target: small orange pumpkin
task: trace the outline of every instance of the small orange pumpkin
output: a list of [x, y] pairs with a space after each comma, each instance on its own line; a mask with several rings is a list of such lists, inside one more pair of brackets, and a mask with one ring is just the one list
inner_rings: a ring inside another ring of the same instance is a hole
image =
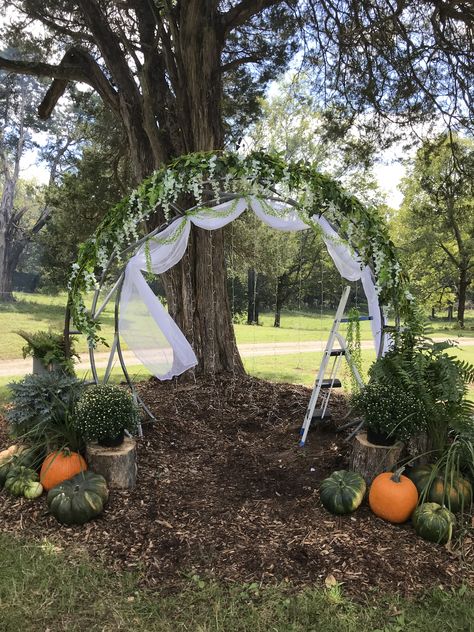
[[417, 505], [418, 501], [418, 492], [414, 483], [407, 477], [401, 474], [403, 468], [394, 473], [390, 472], [385, 472], [378, 475], [372, 483], [369, 493], [369, 504], [372, 511], [378, 516], [392, 523], [403, 523], [410, 517]]
[[83, 457], [78, 453], [67, 450], [49, 453], [43, 462], [40, 473], [40, 482], [46, 490], [50, 490], [62, 482], [69, 479], [87, 469], [87, 465]]

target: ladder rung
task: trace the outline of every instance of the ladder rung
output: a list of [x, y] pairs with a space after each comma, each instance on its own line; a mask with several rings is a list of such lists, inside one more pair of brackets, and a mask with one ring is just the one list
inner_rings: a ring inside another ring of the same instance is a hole
[[68, 334], [71, 335], [77, 335], [83, 333], [78, 330], [69, 330]]
[[320, 420], [325, 419], [323, 420], [329, 421], [333, 418], [332, 417], [331, 413], [327, 410], [323, 418], [322, 416], [322, 408], [320, 408], [315, 410], [313, 415], [312, 420]]
[[355, 319], [347, 318], [343, 318], [339, 321], [342, 323], [348, 323], [354, 320], [359, 321], [372, 321], [374, 317], [370, 316], [362, 316]]
[[334, 357], [341, 356], [345, 355], [346, 351], [343, 349], [335, 349], [330, 352], [330, 356]]
[[328, 379], [323, 379], [321, 383], [321, 388], [323, 389], [336, 388], [341, 388], [342, 386], [341, 381], [338, 379], [332, 379], [334, 380]]

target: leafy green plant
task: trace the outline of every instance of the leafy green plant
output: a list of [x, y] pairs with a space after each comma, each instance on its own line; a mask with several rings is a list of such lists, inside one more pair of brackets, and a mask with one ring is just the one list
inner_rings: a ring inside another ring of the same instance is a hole
[[449, 444], [451, 432], [461, 433], [472, 428], [474, 409], [474, 403], [467, 399], [468, 384], [474, 381], [474, 365], [451, 356], [447, 350], [456, 346], [451, 341], [435, 343], [426, 337], [416, 339], [406, 339], [394, 349], [375, 362], [369, 371], [370, 380], [394, 386], [409, 393], [419, 401], [424, 411], [427, 433], [433, 448], [440, 456]]
[[[360, 374], [362, 373], [361, 340], [360, 323], [360, 311], [356, 308], [351, 308], [348, 314], [348, 319], [349, 319], [346, 336], [347, 345], [353, 365]], [[350, 375], [351, 392], [355, 394], [361, 389], [352, 371], [349, 371]]]
[[413, 436], [418, 436], [425, 431], [427, 422], [422, 404], [411, 392], [396, 384], [388, 384], [378, 381], [371, 381], [358, 393], [353, 396], [351, 401], [354, 409], [363, 415], [368, 428], [377, 433], [385, 435], [394, 439], [406, 440]]
[[106, 385], [91, 386], [85, 391], [78, 403], [75, 412], [74, 425], [85, 441], [110, 439], [114, 439], [118, 435], [125, 430], [132, 432], [136, 431], [139, 418], [139, 410], [130, 394], [118, 386]]
[[29, 356], [39, 359], [43, 365], [47, 368], [51, 365], [58, 365], [65, 373], [73, 374], [74, 359], [79, 357], [74, 349], [74, 343], [78, 341], [75, 337], [70, 337], [70, 352], [69, 357], [66, 357], [66, 348], [64, 334], [51, 331], [39, 331], [31, 333], [19, 329], [16, 333], [26, 341], [26, 345], [23, 346], [22, 350], [24, 359]]
[[44, 451], [49, 451], [67, 446], [74, 450], [80, 449], [82, 445], [82, 439], [73, 426], [72, 420], [76, 404], [84, 387], [84, 383], [72, 376], [59, 372], [52, 372], [42, 375], [29, 375], [17, 382], [13, 382], [9, 386], [12, 393], [11, 405], [6, 411], [5, 415], [10, 427], [10, 432], [14, 438]]

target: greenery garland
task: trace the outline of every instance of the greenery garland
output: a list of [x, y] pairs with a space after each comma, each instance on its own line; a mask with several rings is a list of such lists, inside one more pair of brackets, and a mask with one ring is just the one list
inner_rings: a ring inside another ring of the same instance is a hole
[[[347, 192], [334, 180], [318, 172], [311, 164], [304, 162], [287, 162], [280, 156], [257, 152], [242, 155], [226, 152], [200, 152], [179, 157], [167, 166], [156, 171], [126, 198], [112, 208], [100, 224], [91, 238], [80, 246], [78, 260], [72, 267], [72, 272], [68, 285], [70, 307], [75, 326], [88, 337], [89, 344], [95, 346], [99, 339], [100, 324], [88, 314], [84, 301], [84, 293], [98, 287], [97, 274], [102, 275], [112, 254], [120, 261], [122, 251], [140, 238], [140, 229], [153, 212], [160, 209], [168, 221], [173, 217], [172, 207], [183, 197], [194, 199], [196, 205], [204, 204], [204, 193], [210, 191], [218, 201], [220, 191], [255, 196], [262, 200], [277, 194], [284, 199], [289, 197], [298, 203], [298, 213], [301, 219], [317, 230], [317, 223], [311, 221], [312, 216], [323, 215], [334, 226], [342, 242], [348, 245], [351, 251], [358, 254], [364, 265], [370, 265], [374, 273], [380, 305], [384, 308], [393, 310], [397, 318], [404, 322], [412, 322], [415, 313], [406, 275], [402, 271], [396, 255], [395, 247], [389, 236], [387, 224], [377, 208], [364, 206], [358, 199]], [[191, 209], [188, 214], [197, 213], [196, 209]]]
[[[362, 372], [361, 340], [360, 323], [360, 311], [354, 307], [348, 311], [348, 324], [346, 336], [346, 341], [352, 364], [353, 364], [361, 376]], [[360, 386], [356, 379], [352, 370], [349, 369], [351, 389], [351, 393], [354, 394], [360, 390]]]

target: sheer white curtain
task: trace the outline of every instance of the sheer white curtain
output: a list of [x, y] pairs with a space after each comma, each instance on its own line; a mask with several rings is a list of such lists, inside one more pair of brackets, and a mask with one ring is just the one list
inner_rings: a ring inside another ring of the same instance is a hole
[[312, 222], [318, 223], [322, 230], [325, 243], [342, 277], [350, 281], [361, 280], [368, 302], [373, 334], [377, 350], [380, 343], [382, 326], [378, 298], [370, 269], [362, 264], [339, 239], [337, 234], [324, 217], [314, 217], [306, 222], [301, 219], [294, 208], [278, 201], [242, 197], [211, 208], [203, 208], [177, 219], [168, 227], [148, 242], [148, 247], [144, 243], [127, 263], [120, 301], [120, 332], [130, 348], [145, 366], [157, 377], [164, 380], [180, 374], [197, 364], [197, 359], [188, 341], [149, 286], [142, 272], [147, 270], [147, 264], [155, 274], [163, 273], [176, 264], [184, 255], [188, 242], [191, 224], [207, 230], [214, 230], [223, 227], [235, 219], [249, 207], [264, 223], [275, 229], [283, 231], [294, 231], [307, 230]]

